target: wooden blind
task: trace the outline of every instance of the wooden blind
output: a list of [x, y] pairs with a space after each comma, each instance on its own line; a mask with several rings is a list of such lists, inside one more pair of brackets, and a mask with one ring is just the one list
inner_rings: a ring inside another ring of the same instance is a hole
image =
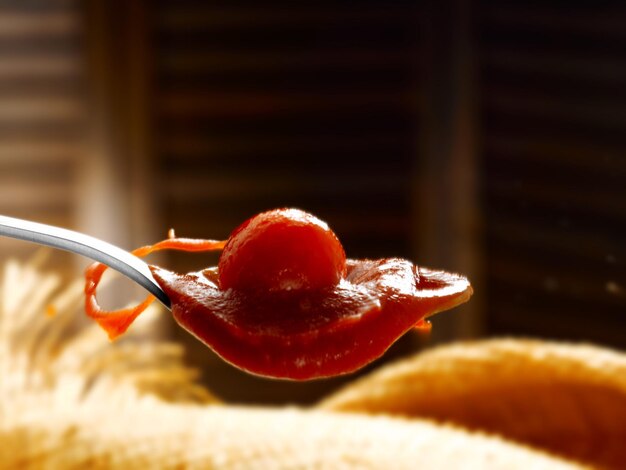
[[[388, 255], [411, 256], [411, 179], [416, 143], [418, 86], [416, 68], [419, 39], [417, 8], [413, 2], [364, 1], [351, 3], [323, 2], [202, 2], [185, 0], [177, 2], [158, 1], [152, 12], [154, 28], [156, 143], [165, 221], [182, 235], [223, 238], [237, 225], [258, 211], [291, 205], [311, 211], [329, 222], [353, 257]], [[252, 379], [241, 376], [228, 392], [232, 398], [244, 397]], [[276, 383], [260, 387], [258, 381], [253, 383], [257, 400], [263, 400], [263, 389], [274, 399], [281, 399]], [[179, 270], [199, 268], [197, 261], [184, 257], [172, 260]], [[228, 389], [229, 374], [222, 374], [219, 383]], [[293, 389], [288, 388], [287, 396], [294, 396]]]
[[626, 317], [626, 67], [624, 59], [626, 48], [626, 8], [619, 2], [590, 2], [586, 5], [564, 3], [516, 2], [480, 2], [478, 23], [481, 49], [480, 71], [482, 80], [484, 200], [486, 209], [489, 295], [489, 323], [491, 333], [518, 333], [596, 341], [626, 347], [623, 323]]
[[[65, 226], [72, 226], [75, 190], [75, 167], [80, 155], [83, 118], [83, 102], [82, 87], [83, 67], [80, 46], [81, 25], [75, 1], [54, 1], [48, 2], [31, 0], [17, 1], [1, 0], [0, 5], [0, 213]], [[1, 253], [15, 255], [32, 249], [31, 244], [3, 239]]]
[[158, 145], [168, 222], [184, 234], [225, 237], [236, 224], [258, 211], [279, 206], [301, 206], [327, 219], [359, 255], [384, 253], [409, 254], [409, 184], [414, 142], [416, 87], [414, 70], [417, 36], [415, 29], [416, 13], [411, 1], [392, 5], [379, 1], [340, 6], [332, 2], [307, 5], [292, 2], [246, 3], [161, 2], [156, 12]]

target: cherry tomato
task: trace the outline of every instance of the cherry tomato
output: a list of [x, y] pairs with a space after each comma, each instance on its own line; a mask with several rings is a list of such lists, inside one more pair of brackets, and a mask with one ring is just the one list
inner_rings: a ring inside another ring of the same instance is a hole
[[346, 274], [346, 258], [342, 245], [336, 236], [325, 223], [310, 214], [297, 209], [280, 209], [261, 213], [249, 219], [233, 231], [221, 255], [218, 267], [220, 288], [224, 290], [228, 289], [273, 291], [280, 290], [312, 290], [335, 286]]

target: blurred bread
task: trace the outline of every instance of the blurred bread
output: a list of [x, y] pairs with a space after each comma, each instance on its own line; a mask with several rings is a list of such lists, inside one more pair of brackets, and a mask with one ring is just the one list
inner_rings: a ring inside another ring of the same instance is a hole
[[0, 468], [31, 469], [133, 468], [272, 469], [417, 469], [429, 470], [456, 469], [519, 469], [574, 470], [582, 467], [505, 441], [419, 420], [410, 421], [385, 417], [355, 416], [294, 409], [247, 408], [215, 405], [191, 406], [143, 403], [136, 407], [105, 406], [101, 410], [84, 408], [69, 414], [39, 412], [26, 425], [1, 432]]
[[500, 339], [456, 344], [440, 347], [388, 366], [346, 387], [323, 401], [318, 408], [323, 410], [359, 412], [430, 418], [438, 421], [453, 423], [472, 429], [487, 431], [568, 457], [612, 468], [626, 468], [626, 355], [599, 347], [528, 340]]

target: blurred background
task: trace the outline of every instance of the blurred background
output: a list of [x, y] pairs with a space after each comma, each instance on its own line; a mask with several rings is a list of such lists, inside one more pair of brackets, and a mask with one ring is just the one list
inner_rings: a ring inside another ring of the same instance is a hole
[[[286, 206], [302, 207], [328, 222], [343, 242], [349, 257], [403, 256], [420, 264], [466, 273], [476, 288], [471, 303], [436, 317], [430, 338], [406, 335], [383, 360], [455, 339], [509, 335], [585, 341], [626, 349], [626, 6], [623, 2], [427, 1], [290, 2], [284, 1], [0, 0], [0, 213], [84, 231], [129, 249], [164, 238], [169, 226], [186, 237], [224, 238], [241, 222], [259, 211]], [[221, 361], [164, 317], [164, 329], [188, 346], [188, 361], [202, 369], [211, 388], [227, 400], [247, 402], [309, 402], [341, 384], [346, 378], [300, 384], [272, 381], [246, 376]], [[199, 270], [217, 259], [163, 253], [157, 262], [178, 271]], [[69, 277], [80, 273], [88, 261], [57, 252], [54, 267]], [[2, 239], [0, 257], [27, 257], [34, 249], [30, 244]]]

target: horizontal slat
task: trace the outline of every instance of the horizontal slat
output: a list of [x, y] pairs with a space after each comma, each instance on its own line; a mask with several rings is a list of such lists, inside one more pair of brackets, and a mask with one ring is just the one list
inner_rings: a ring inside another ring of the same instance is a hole
[[572, 256], [562, 249], [557, 250], [543, 244], [531, 245], [527, 240], [517, 241], [514, 237], [502, 239], [488, 237], [490, 259], [488, 261], [490, 276], [495, 280], [514, 282], [521, 286], [540, 288], [547, 292], [557, 292], [572, 299], [586, 299], [600, 302], [610, 300], [622, 302], [626, 308], [626, 299], [609, 296], [608, 286], [612, 283], [620, 283], [626, 281], [623, 275], [624, 250], [620, 248], [603, 250], [603, 253], [594, 259], [591, 253], [587, 251], [587, 241], [579, 247], [579, 254]]
[[36, 14], [43, 12], [48, 12], [53, 11], [57, 12], [70, 10], [76, 12], [76, 7], [78, 6], [79, 0], [2, 0], [2, 8], [8, 9], [25, 13], [26, 12], [30, 12]]
[[624, 147], [611, 145], [603, 140], [593, 141], [583, 139], [577, 135], [561, 135], [554, 133], [546, 136], [536, 135], [526, 130], [517, 134], [510, 132], [491, 132], [488, 139], [484, 144], [485, 153], [491, 156], [488, 160], [499, 160], [504, 163], [510, 161], [523, 161], [529, 164], [549, 164], [556, 165], [566, 168], [576, 169], [589, 175], [609, 174], [614, 177], [618, 174], [626, 174], [626, 161], [623, 157]]
[[177, 3], [170, 3], [159, 9], [156, 18], [156, 27], [160, 30], [177, 32], [181, 30], [200, 29], [220, 30], [237, 28], [242, 29], [254, 27], [277, 28], [275, 27], [313, 24], [318, 27], [331, 24], [342, 25], [367, 22], [379, 26], [385, 23], [390, 23], [395, 26], [413, 21], [408, 13], [417, 13], [417, 9], [411, 1], [405, 4], [361, 5], [358, 9], [351, 5], [335, 5], [323, 7], [318, 4], [293, 3], [279, 8], [270, 8], [266, 6], [248, 5], [242, 7], [206, 5], [196, 5], [191, 8], [187, 5], [181, 5]]
[[301, 113], [340, 110], [344, 113], [348, 110], [355, 112], [364, 111], [373, 112], [373, 108], [392, 108], [402, 110], [409, 110], [412, 105], [410, 92], [399, 90], [394, 92], [379, 92], [375, 91], [358, 94], [351, 93], [325, 96], [313, 93], [284, 93], [272, 95], [264, 93], [227, 93], [187, 92], [164, 94], [160, 100], [160, 110], [163, 114], [173, 116], [179, 115], [187, 117], [202, 117], [206, 116], [233, 117], [245, 116], [261, 118], [270, 115], [299, 114]]
[[18, 163], [13, 165], [5, 165], [3, 162], [0, 167], [9, 171], [3, 171], [0, 175], [0, 184], [9, 188], [13, 186], [22, 186], [39, 194], [41, 194], [46, 185], [52, 186], [58, 184], [67, 184], [69, 187], [73, 180], [73, 169], [72, 167], [75, 162], [68, 162], [64, 163], [55, 161], [53, 162], [47, 162], [36, 166]]
[[612, 171], [605, 167], [600, 166], [585, 171], [574, 165], [567, 165], [549, 161], [534, 161], [522, 154], [519, 158], [504, 158], [499, 154], [486, 154], [490, 161], [485, 167], [485, 172], [488, 179], [498, 180], [507, 184], [531, 191], [536, 186], [550, 186], [551, 188], [564, 191], [564, 204], [568, 203], [566, 197], [571, 188], [577, 190], [581, 193], [598, 192], [623, 194], [624, 188], [622, 177], [626, 175], [619, 171], [619, 165]]
[[400, 179], [396, 176], [362, 174], [362, 175], [351, 174], [349, 179], [342, 175], [322, 174], [317, 177], [298, 177], [286, 172], [282, 174], [273, 171], [262, 173], [256, 172], [252, 174], [241, 173], [237, 175], [213, 174], [199, 174], [196, 168], [190, 167], [186, 171], [175, 174], [168, 174], [166, 182], [162, 185], [164, 194], [172, 201], [233, 200], [252, 197], [266, 193], [292, 195], [298, 195], [323, 193], [334, 194], [338, 196], [358, 194], [366, 190], [368, 194], [376, 194], [381, 196], [395, 194], [403, 188], [400, 183], [409, 181]]
[[220, 66], [207, 73], [163, 74], [159, 85], [164, 94], [176, 93], [182, 90], [187, 90], [201, 95], [208, 92], [228, 95], [237, 93], [274, 95], [281, 95], [286, 93], [290, 95], [311, 94], [322, 97], [329, 96], [340, 97], [344, 96], [367, 95], [393, 94], [400, 90], [407, 90], [411, 88], [414, 79], [409, 71], [407, 64], [393, 67], [370, 68], [358, 70], [344, 69], [333, 67], [324, 69], [262, 70], [251, 70], [247, 72], [235, 71], [223, 71]]
[[70, 79], [76, 76], [82, 75], [82, 65], [79, 60], [75, 57], [63, 54], [55, 55], [33, 55], [29, 56], [11, 55], [6, 55], [0, 58], [0, 80], [16, 80], [33, 77], [45, 79], [54, 79], [61, 78]]
[[626, 307], [626, 299], [624, 295], [615, 293], [611, 286], [615, 283], [623, 283], [622, 279], [608, 278], [600, 275], [603, 271], [599, 273], [588, 270], [582, 272], [570, 269], [561, 269], [557, 266], [540, 260], [533, 261], [519, 255], [515, 255], [509, 252], [499, 252], [497, 258], [492, 260], [489, 264], [489, 277], [495, 280], [510, 283], [521, 288], [541, 289], [545, 292], [556, 291], [573, 302], [578, 299], [590, 302], [595, 302], [599, 305], [612, 305]]
[[485, 105], [487, 112], [513, 114], [519, 116], [533, 117], [538, 116], [556, 121], [573, 122], [607, 128], [626, 130], [626, 101], [621, 100], [617, 97], [609, 98], [603, 100], [591, 98], [587, 96], [555, 96], [555, 94], [544, 94], [515, 89], [497, 88], [491, 87], [485, 99]]
[[599, 216], [623, 220], [626, 215], [626, 200], [623, 189], [598, 189], [583, 191], [574, 187], [554, 187], [550, 185], [525, 182], [522, 187], [517, 180], [491, 180], [486, 183], [488, 197], [503, 199], [516, 202], [523, 202], [528, 205], [533, 205], [537, 207], [561, 209], [565, 215], [571, 206]]
[[[51, 182], [63, 182], [69, 186], [74, 184], [73, 176], [75, 172], [77, 160], [65, 160], [67, 161], [58, 160], [35, 164], [24, 162], [0, 162], [0, 172], [6, 175], [10, 175], [11, 179], [17, 182], [22, 181], [24, 185], [38, 185], [42, 182], [46, 183]], [[3, 177], [0, 177], [0, 181], [2, 181]]]
[[329, 70], [338, 72], [347, 70], [382, 69], [404, 65], [411, 65], [415, 60], [414, 52], [409, 49], [401, 50], [377, 47], [364, 49], [346, 48], [337, 48], [323, 52], [313, 49], [277, 52], [273, 50], [257, 51], [239, 51], [205, 50], [195, 47], [190, 47], [182, 50], [178, 48], [173, 50], [164, 47], [164, 51], [160, 54], [158, 60], [164, 76], [177, 76], [232, 72], [244, 73], [253, 71], [257, 73], [270, 70], [296, 70], [313, 71], [317, 73], [321, 70]]
[[4, 40], [8, 38], [14, 40], [21, 37], [50, 36], [59, 36], [72, 35], [77, 33], [81, 30], [80, 17], [71, 11], [57, 11], [25, 12], [0, 6], [0, 41]]
[[81, 95], [83, 88], [83, 78], [78, 76], [64, 77], [57, 77], [35, 76], [29, 76], [11, 79], [4, 79], [0, 78], [0, 96], [13, 96], [17, 99], [26, 96], [32, 97], [45, 96], [55, 96], [59, 98], [69, 97], [71, 99], [84, 99], [84, 95]]
[[[491, 222], [487, 228], [487, 234], [490, 244], [508, 247], [512, 253], [522, 249], [528, 252], [535, 250], [542, 254], [551, 253], [553, 257], [570, 260], [574, 264], [586, 263], [596, 266], [598, 270], [612, 271], [617, 260], [626, 261], [626, 248], [618, 234], [599, 230], [594, 232], [579, 230], [573, 231], [556, 224], [529, 224], [519, 217], [498, 215], [491, 218]], [[544, 261], [552, 261], [549, 257]]]
[[623, 83], [626, 78], [626, 65], [619, 54], [612, 56], [606, 54], [586, 54], [573, 52], [549, 53], [539, 45], [533, 48], [516, 46], [505, 46], [494, 44], [484, 48], [482, 55], [482, 60], [489, 73], [503, 71], [522, 76], [527, 79], [529, 77], [557, 80], [557, 83], [570, 83], [574, 81], [600, 84], [615, 83]]
[[49, 163], [57, 163], [62, 165], [72, 161], [77, 160], [83, 149], [79, 142], [49, 139], [50, 140], [36, 140], [32, 139], [26, 140], [21, 139], [17, 140], [5, 139], [0, 140], [0, 166], [21, 164], [19, 165], [37, 165]]
[[566, 10], [562, 6], [546, 3], [530, 5], [526, 2], [511, 3], [505, 2], [495, 2], [490, 4], [483, 11], [483, 20], [491, 26], [497, 26], [510, 29], [514, 28], [525, 30], [530, 36], [533, 32], [542, 31], [550, 31], [566, 37], [578, 36], [593, 37], [599, 40], [626, 39], [626, 30], [623, 23], [626, 18], [626, 9], [623, 5], [597, 4], [591, 2], [584, 6], [568, 3]]
[[[521, 224], [543, 228], [562, 230], [564, 236], [573, 231], [585, 236], [593, 237], [597, 235], [605, 237], [610, 240], [622, 233], [624, 229], [623, 218], [619, 217], [608, 217], [602, 214], [598, 214], [586, 208], [563, 204], [553, 205], [543, 205], [531, 200], [523, 198], [506, 198], [499, 195], [489, 195], [486, 200], [485, 212], [489, 222], [497, 224], [514, 218]], [[607, 254], [611, 250], [610, 245], [607, 249]]]
[[[626, 190], [623, 183], [626, 173], [620, 173], [619, 166], [612, 171], [601, 167], [585, 171], [575, 167], [546, 161], [535, 162], [522, 158], [510, 159], [503, 159], [498, 155], [487, 154], [489, 161], [485, 168], [485, 176], [490, 182], [487, 186], [490, 195], [497, 196], [497, 184], [504, 189], [506, 195], [512, 190], [516, 190], [521, 197], [524, 193], [532, 196], [541, 192], [546, 196], [554, 193], [561, 202], [560, 207], [565, 209], [579, 200], [584, 203], [576, 205], [582, 208], [593, 207], [593, 202], [602, 199], [606, 201], [617, 199], [626, 194]], [[590, 205], [581, 200], [590, 198]], [[621, 207], [621, 203], [617, 202], [617, 208]], [[559, 193], [563, 197], [558, 198]], [[556, 203], [551, 206], [557, 207]]]
[[30, 121], [26, 120], [17, 122], [7, 121], [0, 120], [0, 140], [8, 139], [14, 141], [22, 139], [25, 141], [33, 140], [37, 141], [50, 139], [51, 140], [65, 139], [70, 140], [79, 139], [83, 139], [85, 135], [85, 123], [83, 119], [74, 121], [56, 121], [44, 120]]
[[545, 100], [545, 105], [549, 107], [558, 107], [565, 101], [569, 106], [577, 104], [587, 107], [592, 107], [600, 109], [606, 108], [610, 112], [614, 108], [626, 102], [626, 96], [623, 91], [623, 80], [606, 80], [602, 82], [595, 82], [584, 79], [580, 80], [577, 76], [571, 76], [566, 78], [547, 76], [519, 70], [506, 71], [486, 68], [483, 80], [484, 86], [495, 93], [502, 94], [508, 93], [515, 97], [522, 96], [532, 99]]
[[5, 121], [13, 123], [17, 123], [21, 121], [37, 122], [52, 121], [75, 121], [80, 119], [83, 115], [83, 104], [79, 101], [75, 99], [56, 96], [53, 95], [45, 97], [14, 97], [6, 96], [0, 96], [0, 121]]
[[58, 209], [65, 208], [69, 212], [73, 206], [74, 198], [75, 194], [72, 186], [63, 181], [38, 181], [32, 182], [10, 180], [0, 181], [0, 210], [4, 213], [20, 211], [32, 211], [48, 209]]
[[59, 36], [45, 37], [47, 36], [36, 37], [26, 36], [22, 38], [6, 38], [0, 41], [0, 57], [7, 57], [24, 56], [22, 57], [49, 55], [53, 56], [66, 55], [75, 57], [79, 60], [80, 55], [83, 51], [84, 46], [81, 42], [81, 38], [78, 34], [77, 36]]
[[[610, 318], [603, 315], [604, 310], [596, 308], [590, 309], [577, 315], [568, 315], [568, 306], [549, 306], [539, 305], [532, 308], [525, 306], [520, 306], [511, 300], [504, 298], [491, 300], [490, 309], [489, 326], [492, 333], [498, 335], [528, 335], [536, 338], [557, 339], [572, 341], [590, 341], [621, 348], [623, 347], [623, 331], [621, 327], [623, 319], [615, 315]], [[529, 295], [534, 295], [530, 291]]]
[[[614, 324], [621, 321], [624, 317], [623, 302], [603, 303], [593, 298], [572, 297], [560, 287], [558, 280], [552, 277], [547, 277], [542, 284], [534, 286], [524, 286], [502, 279], [490, 279], [495, 290], [491, 297], [493, 301], [492, 308], [499, 304], [500, 308], [493, 308], [493, 315], [503, 321], [516, 320], [521, 323], [525, 320], [532, 321], [547, 314], [552, 319], [557, 319], [584, 327], [581, 323], [591, 318], [605, 324]], [[507, 306], [524, 312], [520, 318], [504, 318]], [[607, 282], [606, 295], [617, 299], [612, 287]]]
[[289, 165], [297, 158], [302, 168], [313, 169], [325, 168], [329, 171], [345, 168], [353, 170], [357, 168], [376, 168], [384, 173], [402, 171], [409, 163], [411, 155], [406, 147], [412, 143], [404, 134], [397, 132], [373, 132], [369, 135], [327, 135], [317, 136], [295, 135], [271, 135], [243, 134], [228, 135], [185, 133], [170, 133], [161, 140], [160, 146], [165, 166], [172, 167], [190, 165], [211, 168], [216, 170], [243, 166], [248, 169], [263, 168], [275, 165]]
[[250, 134], [254, 135], [265, 134], [273, 136], [290, 135], [302, 135], [314, 139], [316, 135], [328, 133], [334, 135], [345, 133], [351, 135], [359, 133], [366, 135], [382, 132], [397, 132], [409, 136], [416, 124], [413, 118], [413, 110], [384, 109], [379, 108], [373, 110], [337, 109], [328, 111], [310, 112], [303, 114], [275, 114], [249, 117], [245, 119], [240, 116], [204, 116], [200, 119], [182, 114], [173, 116], [161, 115], [158, 120], [160, 128], [179, 135], [184, 133], [201, 135], [215, 133], [238, 134], [243, 138]]
[[313, 23], [287, 23], [279, 27], [268, 27], [260, 25], [228, 29], [213, 28], [203, 29], [192, 29], [180, 28], [174, 31], [156, 31], [156, 41], [160, 46], [170, 50], [179, 50], [202, 49], [206, 51], [238, 51], [259, 52], [271, 50], [279, 52], [283, 51], [316, 50], [322, 53], [336, 49], [352, 48], [357, 49], [380, 48], [384, 46], [404, 48], [417, 44], [419, 36], [415, 29], [415, 23], [418, 15], [407, 14], [403, 24], [364, 22], [351, 24], [347, 27], [340, 22], [326, 25]]

